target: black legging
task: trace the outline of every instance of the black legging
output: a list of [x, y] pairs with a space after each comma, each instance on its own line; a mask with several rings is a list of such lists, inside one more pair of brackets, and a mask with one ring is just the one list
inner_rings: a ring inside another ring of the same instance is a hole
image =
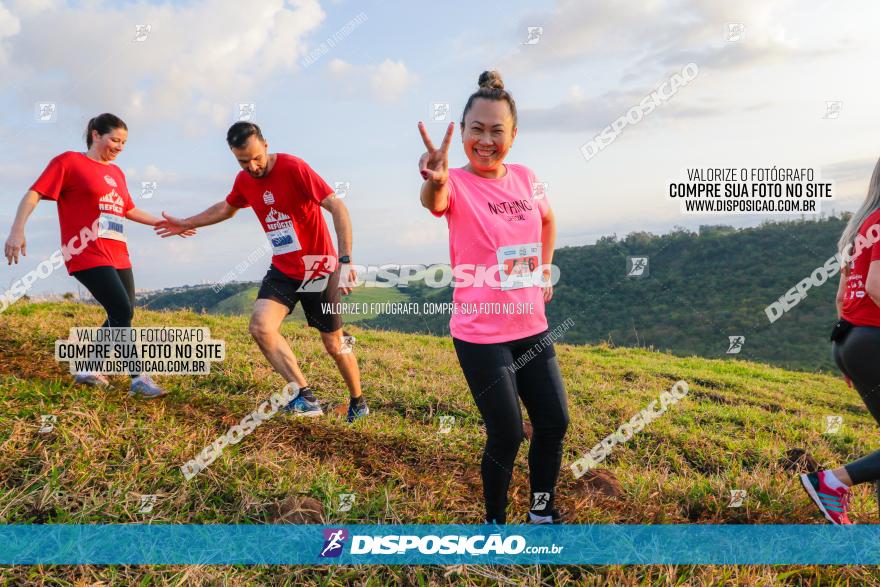
[[508, 489], [515, 459], [523, 437], [522, 418], [518, 398], [522, 399], [530, 418], [533, 430], [528, 454], [532, 500], [537, 492], [550, 494], [545, 507], [531, 510], [538, 515], [551, 515], [562, 457], [562, 444], [569, 422], [567, 400], [554, 347], [544, 332], [527, 338], [494, 344], [476, 344], [453, 338], [454, 347], [469, 387], [486, 426], [487, 440], [482, 459], [481, 469], [487, 520], [505, 524]]
[[[842, 342], [832, 342], [832, 355], [838, 367], [852, 382], [872, 416], [880, 425], [880, 359], [880, 328], [863, 326], [856, 326], [849, 331]], [[880, 449], [846, 465], [845, 468], [854, 484], [880, 480]]]
[[[135, 303], [135, 289], [132, 269], [119, 269], [109, 266], [100, 266], [71, 273], [72, 276], [82, 283], [107, 312], [107, 318], [101, 327], [131, 327]], [[130, 373], [131, 377], [136, 377], [137, 373]]]

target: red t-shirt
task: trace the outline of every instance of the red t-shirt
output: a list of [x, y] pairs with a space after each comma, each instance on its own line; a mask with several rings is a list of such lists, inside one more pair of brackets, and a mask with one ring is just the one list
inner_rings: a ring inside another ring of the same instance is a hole
[[[305, 275], [303, 255], [325, 255], [335, 259], [336, 253], [329, 231], [321, 211], [320, 202], [335, 192], [306, 162], [292, 155], [278, 153], [272, 170], [265, 177], [255, 178], [245, 171], [238, 173], [226, 202], [237, 208], [252, 207], [269, 240], [273, 250], [272, 264], [285, 275], [297, 280], [303, 280]], [[316, 270], [315, 275], [331, 272], [336, 265], [335, 260], [326, 266], [326, 271]]]
[[72, 255], [65, 263], [69, 273], [100, 266], [111, 266], [118, 269], [131, 268], [124, 232], [125, 214], [135, 206], [129, 194], [123, 172], [115, 164], [102, 164], [79, 152], [68, 151], [52, 159], [46, 168], [30, 189], [39, 193], [42, 199], [57, 201], [62, 246], [74, 249], [81, 247], [83, 240], [78, 238], [84, 228], [91, 229], [95, 221], [101, 217], [101, 228], [96, 238], [89, 241], [81, 252]]
[[[880, 241], [863, 249], [859, 255], [850, 263], [842, 311], [842, 317], [854, 325], [880, 327], [880, 309], [867, 294], [865, 286], [869, 267], [872, 261], [880, 260]], [[880, 223], [880, 209], [868, 216], [859, 229], [859, 235], [866, 238], [866, 243], [871, 241], [866, 236], [867, 229], [873, 225]], [[854, 247], [851, 253], [855, 253]]]

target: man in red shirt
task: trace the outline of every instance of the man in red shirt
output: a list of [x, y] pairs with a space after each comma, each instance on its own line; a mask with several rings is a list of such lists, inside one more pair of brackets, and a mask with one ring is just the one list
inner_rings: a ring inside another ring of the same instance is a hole
[[[356, 280], [350, 257], [352, 243], [350, 218], [346, 207], [327, 183], [301, 159], [284, 153], [268, 153], [268, 146], [257, 124], [238, 121], [227, 132], [227, 143], [242, 168], [226, 198], [197, 215], [182, 220], [163, 213], [165, 220], [154, 228], [161, 236], [172, 235], [185, 228], [211, 225], [232, 217], [240, 208], [252, 207], [273, 249], [272, 263], [263, 281], [256, 300], [249, 328], [251, 334], [270, 363], [287, 382], [295, 382], [300, 388], [300, 394], [284, 408], [297, 416], [318, 416], [323, 413], [286, 340], [280, 333], [281, 323], [300, 302], [309, 325], [319, 330], [326, 352], [333, 357], [350, 393], [348, 421], [352, 421], [369, 413], [361, 392], [358, 362], [348, 346], [344, 345], [341, 316], [330, 308], [338, 304], [340, 293], [349, 294], [352, 288], [339, 286], [340, 271], [345, 271], [349, 285]], [[321, 208], [331, 212], [342, 256], [337, 257]]]

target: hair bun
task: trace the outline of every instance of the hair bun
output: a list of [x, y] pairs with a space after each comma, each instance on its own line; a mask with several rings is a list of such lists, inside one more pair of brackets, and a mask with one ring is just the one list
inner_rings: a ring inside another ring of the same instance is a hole
[[478, 84], [480, 88], [497, 89], [504, 89], [504, 83], [499, 72], [495, 70], [490, 71], [484, 71], [479, 77]]

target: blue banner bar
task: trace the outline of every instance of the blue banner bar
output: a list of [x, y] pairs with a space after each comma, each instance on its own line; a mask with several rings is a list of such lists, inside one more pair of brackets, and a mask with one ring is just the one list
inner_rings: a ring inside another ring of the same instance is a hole
[[781, 564], [880, 564], [880, 525], [833, 526], [829, 525], [339, 525], [49, 525], [0, 525], [0, 564], [276, 564], [299, 565], [334, 564]]

